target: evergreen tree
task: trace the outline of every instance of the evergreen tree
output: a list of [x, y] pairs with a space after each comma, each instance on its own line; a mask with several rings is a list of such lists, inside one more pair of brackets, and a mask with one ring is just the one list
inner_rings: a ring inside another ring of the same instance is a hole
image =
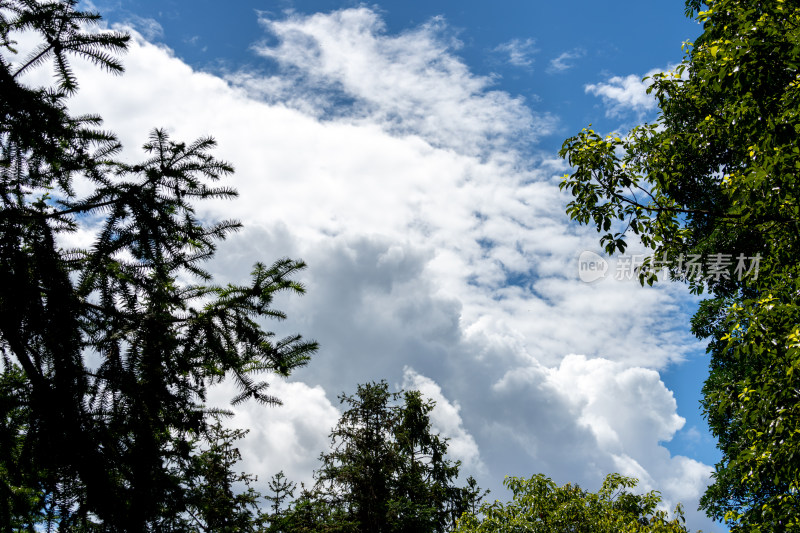
[[[196, 531], [222, 533], [255, 532], [260, 530], [263, 514], [260, 509], [261, 494], [251, 486], [258, 479], [255, 475], [247, 473], [235, 473], [234, 468], [241, 459], [241, 453], [233, 444], [247, 434], [249, 430], [224, 428], [218, 418], [208, 425], [203, 436], [193, 443], [193, 452], [189, 468], [179, 474], [184, 478], [186, 510], [180, 516], [170, 517], [158, 524], [159, 530]], [[245, 491], [238, 491], [244, 485]]]
[[282, 470], [274, 475], [268, 484], [271, 494], [265, 496], [266, 499], [271, 502], [272, 510], [274, 516], [279, 516], [284, 503], [290, 498], [294, 496], [294, 492], [296, 488], [296, 484], [288, 480]]
[[319, 531], [398, 532], [404, 531], [427, 532], [451, 531], [455, 526], [455, 519], [483, 497], [473, 481], [464, 489], [455, 485], [461, 463], [446, 459], [447, 440], [431, 432], [430, 414], [435, 402], [424, 399], [418, 391], [389, 393], [387, 382], [359, 385], [354, 396], [342, 395], [340, 401], [348, 406], [331, 434], [331, 450], [321, 455], [322, 467], [314, 474], [317, 481], [313, 491], [305, 491], [301, 499], [294, 503], [288, 515], [295, 528], [286, 531], [308, 531], [314, 528]]
[[[305, 363], [317, 345], [295, 336], [277, 340], [260, 326], [260, 318], [285, 318], [270, 305], [276, 291], [303, 292], [292, 277], [305, 264], [285, 258], [269, 266], [257, 263], [247, 286], [216, 286], [201, 265], [215, 253], [217, 241], [240, 227], [234, 220], [207, 224], [196, 217], [192, 202], [208, 198], [233, 198], [236, 191], [212, 184], [232, 172], [232, 167], [208, 153], [216, 144], [209, 137], [187, 144], [172, 141], [162, 130], [155, 130], [144, 149], [150, 156], [139, 164], [126, 164], [113, 159], [120, 147], [113, 134], [101, 130], [99, 116], [72, 117], [65, 101], [79, 86], [69, 64], [70, 55], [89, 60], [112, 73], [123, 72], [116, 55], [126, 48], [128, 36], [115, 32], [87, 30], [100, 16], [75, 10], [76, 1], [0, 0], [0, 273], [0, 354], [2, 361], [0, 387], [0, 528], [41, 527], [78, 531], [94, 529], [140, 531], [161, 527], [188, 509], [187, 477], [196, 464], [196, 440], [211, 429], [205, 398], [208, 386], [229, 376], [241, 390], [234, 403], [252, 399], [267, 404], [279, 403], [253, 375], [264, 371], [285, 375]], [[28, 71], [51, 64], [57, 74], [54, 87], [30, 87], [21, 80]], [[27, 58], [18, 59], [13, 38], [19, 32], [35, 32], [42, 42]], [[61, 236], [80, 230], [96, 235], [84, 249], [64, 250]], [[87, 194], [76, 193], [75, 179], [91, 186]]]
[[271, 506], [271, 512], [265, 517], [269, 524], [267, 531], [271, 533], [277, 533], [294, 530], [286, 525], [287, 519], [284, 506], [294, 495], [297, 485], [287, 479], [283, 471], [281, 471], [274, 475], [268, 484], [270, 494], [265, 495], [266, 500], [270, 502]]

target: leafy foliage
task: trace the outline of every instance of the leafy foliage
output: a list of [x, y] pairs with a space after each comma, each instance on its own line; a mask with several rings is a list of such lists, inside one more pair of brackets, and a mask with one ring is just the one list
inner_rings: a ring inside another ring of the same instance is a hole
[[[188, 144], [172, 141], [163, 130], [155, 130], [144, 148], [150, 157], [135, 166], [114, 160], [120, 146], [113, 134], [99, 130], [99, 116], [71, 117], [65, 99], [77, 90], [77, 81], [68, 63], [69, 55], [85, 58], [115, 74], [123, 69], [114, 55], [124, 50], [129, 37], [115, 32], [84, 29], [100, 16], [75, 10], [76, 1], [2, 0], [0, 4], [0, 263], [4, 281], [0, 290], [0, 351], [2, 355], [0, 485], [0, 519], [4, 528], [40, 525], [72, 530], [127, 530], [164, 529], [198, 497], [187, 490], [186, 477], [198, 468], [195, 442], [213, 428], [205, 402], [206, 387], [230, 376], [241, 390], [234, 403], [251, 398], [266, 404], [279, 403], [254, 376], [265, 371], [285, 375], [306, 362], [317, 346], [296, 336], [277, 340], [260, 326], [263, 318], [286, 318], [270, 305], [276, 292], [303, 293], [303, 288], [292, 278], [305, 264], [284, 258], [269, 266], [256, 264], [248, 285], [215, 286], [201, 264], [213, 256], [217, 241], [240, 227], [234, 220], [208, 225], [196, 217], [192, 202], [208, 198], [232, 198], [234, 190], [212, 185], [234, 169], [209, 153], [216, 143], [208, 137]], [[24, 74], [51, 61], [56, 72], [56, 87], [30, 87], [23, 82]], [[35, 31], [43, 43], [17, 64], [14, 35], [22, 31]], [[64, 235], [81, 230], [95, 237], [86, 249], [64, 250], [61, 245]], [[88, 194], [75, 193], [76, 179]]]
[[528, 478], [507, 477], [504, 484], [512, 493], [512, 500], [506, 504], [499, 501], [482, 504], [477, 512], [465, 513], [458, 524], [457, 533], [528, 532], [616, 533], [621, 532], [686, 532], [682, 511], [679, 505], [675, 512], [675, 518], [669, 519], [666, 512], [658, 509], [661, 499], [658, 493], [654, 491], [641, 495], [634, 494], [626, 490], [636, 486], [637, 480], [614, 474], [607, 476], [600, 490], [595, 494], [570, 483], [560, 487], [541, 473]]
[[[698, 336], [710, 339], [711, 372], [704, 388], [703, 406], [724, 457], [701, 504], [713, 518], [729, 520], [733, 531], [781, 531], [800, 526], [800, 419], [796, 407], [800, 402], [800, 379], [794, 369], [800, 364], [796, 343], [800, 318], [798, 311], [800, 239], [800, 146], [800, 6], [783, 0], [687, 2], [687, 12], [703, 24], [703, 34], [693, 43], [686, 43], [686, 57], [674, 72], [654, 76], [649, 90], [657, 99], [661, 110], [656, 124], [639, 125], [624, 137], [602, 137], [588, 128], [565, 142], [561, 153], [576, 168], [561, 184], [576, 197], [567, 207], [571, 218], [603, 231], [601, 242], [607, 252], [625, 251], [628, 228], [653, 252], [640, 270], [640, 281], [652, 284], [664, 266], [672, 278], [687, 281], [695, 292], [711, 291], [713, 297], [703, 302], [691, 325]], [[714, 267], [714, 275], [691, 275], [684, 266], [688, 258]], [[742, 268], [742, 258], [757, 258], [757, 269]]]

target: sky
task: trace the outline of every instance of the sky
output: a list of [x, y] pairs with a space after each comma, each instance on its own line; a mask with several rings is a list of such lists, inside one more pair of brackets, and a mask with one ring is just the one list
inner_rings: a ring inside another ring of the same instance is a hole
[[[724, 531], [695, 510], [719, 456], [697, 404], [708, 363], [704, 343], [693, 337], [687, 324], [699, 301], [681, 284], [663, 282], [643, 289], [625, 266], [645, 251], [634, 242], [624, 258], [603, 258], [595, 230], [570, 223], [564, 209], [571, 198], [557, 187], [570, 168], [557, 155], [563, 141], [590, 124], [600, 133], [625, 132], [636, 124], [657, 119], [657, 108], [641, 78], [671, 68], [682, 60], [681, 44], [698, 36], [701, 27], [685, 17], [681, 1], [626, 3], [445, 0], [361, 3], [331, 0], [209, 2], [205, 0], [94, 0], [107, 25], [133, 34], [121, 78], [76, 62], [81, 89], [70, 103], [75, 112], [99, 113], [124, 144], [123, 157], [136, 162], [152, 128], [165, 128], [176, 141], [214, 135], [219, 145], [214, 153], [237, 168], [229, 183], [240, 192], [235, 201], [209, 201], [196, 207], [206, 221], [239, 218], [245, 229], [223, 242], [209, 268], [218, 282], [245, 282], [254, 263], [288, 257], [306, 260], [305, 295], [280, 297], [275, 303], [289, 318], [264, 325], [279, 335], [297, 333], [320, 342], [319, 354], [287, 380], [267, 377], [283, 406], [267, 408], [252, 404], [236, 406], [230, 424], [251, 429], [241, 446], [244, 470], [258, 474], [260, 490], [279, 469], [294, 481], [308, 483], [342, 410], [337, 395], [354, 392], [357, 384], [384, 379], [394, 388], [417, 389], [438, 403], [432, 415], [434, 429], [450, 439], [450, 455], [495, 498], [506, 499], [502, 478], [544, 473], [560, 484], [572, 482], [595, 491], [608, 472], [637, 476], [640, 490], [660, 490], [668, 506], [683, 502], [691, 529]], [[603, 278], [588, 281], [578, 268], [582, 255], [608, 267]], [[225, 382], [212, 391], [211, 400], [223, 406], [235, 393]]]

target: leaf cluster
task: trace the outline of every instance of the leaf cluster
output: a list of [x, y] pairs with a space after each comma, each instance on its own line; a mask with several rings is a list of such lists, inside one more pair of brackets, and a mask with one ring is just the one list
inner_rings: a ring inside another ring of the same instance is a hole
[[457, 533], [523, 532], [584, 532], [588, 533], [647, 532], [686, 532], [682, 510], [679, 505], [675, 510], [675, 518], [670, 518], [665, 511], [659, 508], [661, 501], [659, 493], [654, 491], [639, 495], [628, 491], [636, 486], [638, 480], [615, 474], [607, 475], [598, 493], [592, 493], [572, 484], [558, 486], [549, 478], [540, 473], [529, 478], [507, 477], [504, 484], [512, 493], [512, 499], [507, 504], [499, 501], [482, 504], [476, 513], [465, 513], [459, 521]]
[[[800, 6], [784, 0], [712, 0], [687, 2], [687, 13], [702, 23], [703, 33], [692, 43], [685, 43], [685, 59], [674, 71], [653, 76], [649, 89], [661, 108], [656, 123], [639, 125], [624, 136], [601, 136], [588, 128], [565, 142], [560, 153], [575, 167], [561, 185], [575, 196], [566, 211], [577, 222], [596, 226], [607, 253], [626, 250], [629, 228], [652, 253], [640, 270], [640, 282], [652, 284], [666, 263], [669, 278], [688, 282], [693, 292], [711, 292], [692, 320], [692, 329], [700, 338], [708, 338], [712, 370], [703, 390], [703, 408], [724, 455], [701, 505], [714, 518], [727, 520], [736, 531], [782, 531], [797, 523], [798, 442], [791, 436], [800, 433], [800, 422], [791, 406], [797, 405], [796, 351], [791, 347], [800, 319], [797, 309], [800, 247], [800, 146]], [[718, 255], [760, 257], [759, 271], [736, 276], [737, 260], [715, 276], [688, 277], [679, 265], [690, 254], [705, 262]]]

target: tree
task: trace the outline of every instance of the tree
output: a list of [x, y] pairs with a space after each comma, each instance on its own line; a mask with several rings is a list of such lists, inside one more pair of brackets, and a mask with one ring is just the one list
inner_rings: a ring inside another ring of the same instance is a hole
[[[800, 158], [797, 136], [800, 131], [800, 6], [785, 1], [689, 0], [686, 11], [703, 23], [703, 34], [693, 43], [687, 43], [685, 60], [672, 72], [654, 76], [649, 90], [658, 100], [660, 111], [657, 123], [637, 126], [625, 136], [601, 136], [588, 128], [564, 143], [561, 153], [575, 169], [561, 184], [575, 196], [566, 212], [580, 223], [596, 225], [607, 253], [626, 250], [626, 232], [631, 229], [652, 252], [640, 270], [640, 281], [652, 284], [663, 270], [673, 279], [687, 281], [694, 292], [709, 291], [713, 297], [703, 301], [691, 324], [696, 335], [710, 340], [711, 372], [703, 390], [703, 408], [723, 455], [701, 504], [711, 517], [728, 521], [734, 531], [781, 531], [800, 526], [800, 359], [800, 311], [797, 304], [800, 293], [800, 205], [798, 201]], [[704, 270], [688, 269], [690, 263]]]
[[269, 517], [269, 527], [268, 531], [284, 533], [335, 533], [359, 531], [358, 526], [347, 509], [341, 506], [332, 505], [331, 501], [322, 492], [315, 488], [307, 488], [301, 484], [301, 491], [298, 498], [292, 502], [286, 511]]
[[341, 395], [340, 401], [349, 406], [331, 433], [331, 451], [321, 454], [322, 467], [315, 472], [316, 484], [312, 491], [306, 491], [289, 512], [293, 522], [302, 526], [287, 531], [367, 531], [375, 533], [397, 531], [437, 532], [451, 530], [457, 517], [482, 496], [473, 479], [465, 489], [454, 486], [461, 463], [446, 459], [447, 441], [431, 432], [430, 414], [435, 402], [424, 399], [418, 391], [390, 393], [386, 381], [358, 386], [355, 396]]
[[[234, 443], [245, 436], [249, 430], [224, 428], [218, 418], [206, 427], [206, 434], [194, 443], [196, 453], [192, 454], [189, 468], [180, 475], [186, 479], [184, 483], [186, 492], [186, 510], [169, 524], [159, 524], [163, 530], [168, 525], [173, 531], [189, 531], [230, 533], [259, 531], [263, 516], [259, 506], [261, 494], [251, 487], [257, 479], [255, 475], [247, 473], [234, 473], [233, 469], [241, 459], [241, 455]], [[236, 492], [239, 484], [246, 488], [243, 492]]]
[[[115, 55], [125, 50], [129, 37], [120, 33], [84, 29], [99, 21], [99, 15], [75, 10], [76, 0], [0, 0], [0, 272], [0, 352], [2, 359], [0, 386], [0, 528], [43, 527], [64, 530], [161, 530], [188, 508], [187, 476], [196, 465], [197, 439], [211, 429], [205, 397], [208, 386], [229, 377], [241, 388], [233, 403], [251, 398], [268, 405], [279, 403], [254, 376], [265, 371], [285, 375], [307, 362], [317, 345], [294, 336], [279, 340], [261, 327], [261, 318], [286, 318], [270, 304], [277, 291], [304, 292], [292, 278], [305, 264], [284, 258], [269, 266], [255, 264], [249, 285], [216, 286], [201, 265], [215, 253], [217, 241], [241, 226], [233, 220], [208, 225], [196, 217], [192, 202], [208, 198], [233, 198], [233, 189], [211, 185], [234, 170], [208, 153], [216, 144], [210, 137], [187, 144], [173, 141], [161, 130], [155, 130], [144, 148], [149, 158], [136, 165], [115, 160], [120, 145], [113, 134], [101, 130], [99, 116], [72, 117], [65, 102], [79, 88], [68, 57], [84, 58], [115, 75], [123, 71]], [[54, 87], [33, 87], [24, 80], [26, 73], [51, 62], [56, 74]], [[19, 60], [13, 39], [18, 32], [34, 32], [42, 43], [26, 58]], [[80, 230], [95, 236], [85, 249], [64, 250], [62, 236]]]
[[294, 497], [294, 493], [297, 487], [296, 483], [289, 481], [282, 470], [272, 477], [268, 485], [271, 493], [264, 496], [271, 504], [271, 513], [266, 514], [265, 519], [269, 524], [267, 531], [272, 532], [279, 532], [297, 530], [297, 527], [293, 528], [285, 523], [287, 520], [284, 505], [289, 499]]
[[273, 515], [279, 515], [284, 503], [290, 498], [294, 496], [294, 492], [296, 488], [296, 484], [288, 480], [282, 470], [272, 477], [268, 485], [272, 495], [265, 496], [267, 500], [271, 502], [272, 506]]
[[639, 496], [626, 490], [636, 486], [638, 480], [614, 474], [607, 476], [600, 490], [595, 494], [570, 483], [560, 487], [540, 473], [528, 479], [513, 477], [506, 478], [504, 485], [512, 491], [512, 500], [506, 504], [498, 501], [482, 504], [477, 512], [465, 513], [459, 521], [456, 533], [528, 532], [554, 533], [568, 532], [572, 533], [667, 532], [686, 532], [682, 511], [679, 505], [675, 511], [676, 518], [670, 520], [665, 511], [657, 509], [662, 499], [655, 490]]

